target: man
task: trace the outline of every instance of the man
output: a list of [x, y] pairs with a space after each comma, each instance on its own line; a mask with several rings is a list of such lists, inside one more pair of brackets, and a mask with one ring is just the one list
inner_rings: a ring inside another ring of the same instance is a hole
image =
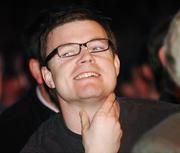
[[169, 17], [164, 20], [162, 20], [159, 24], [154, 27], [149, 38], [147, 45], [149, 53], [149, 58], [150, 62], [154, 75], [155, 84], [157, 89], [160, 94], [159, 95], [159, 100], [166, 101], [172, 103], [179, 104], [180, 102], [180, 89], [176, 84], [168, 73], [166, 66], [163, 59], [164, 59], [165, 53], [163, 47], [164, 40], [168, 30], [170, 22], [172, 18], [169, 18]]
[[29, 138], [41, 123], [57, 112], [58, 112], [58, 108], [51, 100], [45, 88], [44, 82], [42, 78], [38, 56], [38, 51], [37, 53], [36, 46], [38, 45], [34, 40], [36, 37], [36, 32], [31, 33], [29, 28], [26, 33], [26, 37], [22, 40], [28, 39], [27, 43], [22, 43], [27, 45], [23, 48], [27, 51], [28, 56], [27, 61], [29, 68], [28, 68], [31, 73], [31, 74], [36, 81], [36, 87], [29, 91], [25, 97], [3, 112], [0, 116], [0, 142], [1, 146], [0, 148], [0, 152], [17, 152], [19, 153]]
[[[133, 150], [133, 153], [156, 153], [154, 152], [163, 153], [169, 152], [174, 153], [179, 153], [180, 151], [180, 113], [178, 112], [166, 119], [157, 126], [156, 126], [142, 137], [139, 141], [135, 146]], [[163, 53], [162, 57], [164, 65], [177, 86], [180, 86], [180, 69], [179, 65], [180, 53], [180, 45], [179, 47], [180, 41], [180, 10], [175, 16], [172, 21], [166, 37], [164, 42]]]
[[61, 113], [56, 115], [43, 124], [38, 130], [30, 139], [21, 152], [84, 152], [88, 153], [95, 152], [112, 153], [123, 152], [129, 152], [133, 145], [140, 136], [154, 125], [158, 123], [164, 118], [173, 112], [179, 110], [175, 105], [147, 101], [130, 99], [121, 99], [115, 98], [114, 91], [116, 85], [117, 77], [119, 73], [120, 62], [116, 53], [117, 49], [115, 39], [108, 24], [108, 20], [97, 11], [87, 7], [74, 5], [72, 6], [63, 6], [60, 8], [52, 9], [42, 12], [41, 17], [44, 21], [39, 24], [39, 41], [42, 60], [41, 61], [44, 65], [41, 69], [44, 79], [48, 87], [56, 93], [61, 109]]

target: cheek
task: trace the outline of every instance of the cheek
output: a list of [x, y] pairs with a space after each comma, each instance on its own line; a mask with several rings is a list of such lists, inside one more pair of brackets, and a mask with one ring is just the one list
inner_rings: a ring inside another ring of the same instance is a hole
[[111, 77], [113, 77], [117, 75], [116, 72], [116, 67], [115, 67], [113, 59], [107, 59], [103, 61], [101, 65], [101, 68], [102, 66], [104, 70], [108, 75], [109, 73], [109, 77], [113, 76]]
[[106, 60], [108, 61], [104, 62], [103, 63], [101, 66], [103, 70], [104, 76], [105, 81], [114, 85], [116, 83], [117, 77], [116, 69], [114, 63], [113, 64], [112, 60]]
[[52, 70], [52, 75], [55, 85], [55, 86], [57, 89], [57, 90], [61, 88], [63, 88], [63, 89], [67, 87], [70, 82], [71, 77], [70, 73], [71, 75], [72, 67], [73, 67], [72, 64], [62, 63], [64, 64], [59, 65], [61, 64], [58, 65], [57, 63], [56, 67], [55, 65], [53, 71]]

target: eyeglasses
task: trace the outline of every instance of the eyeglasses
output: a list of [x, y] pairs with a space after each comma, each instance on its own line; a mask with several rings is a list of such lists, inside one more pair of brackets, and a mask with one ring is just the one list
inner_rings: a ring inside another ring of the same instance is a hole
[[108, 39], [103, 38], [99, 38], [97, 39], [93, 39], [85, 43], [79, 44], [81, 43], [69, 43], [61, 45], [55, 48], [46, 58], [45, 62], [47, 65], [47, 63], [51, 58], [57, 54], [61, 58], [66, 58], [78, 55], [79, 54], [80, 54], [82, 46], [86, 47], [87, 50], [91, 53], [95, 53], [102, 52], [108, 50], [111, 43], [112, 42]]

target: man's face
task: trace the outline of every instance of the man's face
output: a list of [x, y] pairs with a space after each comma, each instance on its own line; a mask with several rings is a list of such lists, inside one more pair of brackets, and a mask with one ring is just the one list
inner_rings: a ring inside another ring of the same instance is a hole
[[[50, 71], [46, 68], [42, 68], [43, 76], [47, 85], [51, 88], [56, 88], [60, 100], [64, 100], [68, 102], [74, 101], [78, 102], [83, 100], [94, 99], [102, 99], [108, 96], [110, 92], [114, 90], [116, 84], [116, 80], [119, 72], [119, 60], [117, 56], [112, 54], [111, 49], [103, 52], [93, 53], [89, 53], [85, 47], [82, 47], [80, 55], [65, 58], [61, 58], [56, 54], [48, 63]], [[104, 29], [97, 22], [88, 20], [78, 21], [67, 23], [54, 29], [50, 32], [48, 36], [47, 47], [47, 55], [55, 48], [61, 44], [72, 43], [84, 43], [90, 40], [97, 38], [108, 38], [106, 33]]]

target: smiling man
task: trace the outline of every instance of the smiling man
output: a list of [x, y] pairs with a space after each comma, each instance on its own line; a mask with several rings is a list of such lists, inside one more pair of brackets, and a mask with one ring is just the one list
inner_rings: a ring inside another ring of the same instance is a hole
[[42, 57], [41, 61], [43, 65], [41, 69], [44, 80], [58, 102], [61, 108], [61, 112], [43, 124], [35, 134], [31, 137], [29, 141], [21, 152], [67, 152], [106, 153], [129, 152], [136, 140], [146, 131], [161, 120], [173, 112], [177, 110], [176, 106], [168, 104], [132, 99], [119, 99], [115, 97], [114, 90], [116, 86], [117, 77], [119, 73], [120, 63], [117, 53], [117, 48], [114, 36], [109, 26], [107, 18], [101, 15], [102, 14], [88, 7], [80, 6], [71, 6], [47, 10], [41, 14], [39, 28], [40, 51]]
[[79, 118], [78, 113], [82, 109], [81, 105], [90, 112], [88, 113], [92, 115], [92, 111], [95, 112], [98, 107], [102, 105], [107, 98], [110, 93], [114, 91], [117, 76], [119, 72], [119, 60], [116, 54], [114, 56], [111, 47], [111, 43], [105, 31], [100, 24], [94, 21], [88, 20], [78, 21], [67, 23], [52, 30], [49, 34], [47, 38], [48, 43], [47, 46], [47, 60], [48, 68], [43, 66], [42, 71], [45, 80], [47, 84], [50, 88], [55, 88], [59, 96], [58, 97], [61, 102], [60, 105], [62, 105], [62, 112], [64, 107], [73, 113], [78, 114], [74, 116]]

